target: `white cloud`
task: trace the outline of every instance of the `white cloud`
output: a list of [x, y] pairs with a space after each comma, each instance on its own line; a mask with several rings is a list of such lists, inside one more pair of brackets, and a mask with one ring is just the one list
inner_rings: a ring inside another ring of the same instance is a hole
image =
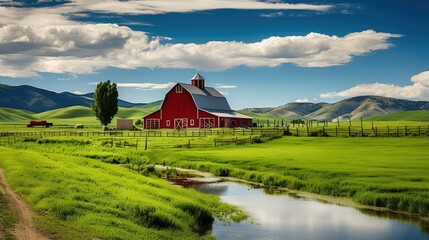
[[[255, 0], [237, 0], [233, 1], [227, 0], [139, 0], [128, 1], [108, 0], [73, 0], [69, 1], [55, 0], [40, 0], [39, 3], [48, 2], [52, 2], [63, 3], [58, 5], [48, 7], [26, 8], [20, 8], [10, 7], [19, 4], [10, 0], [0, 0], [0, 23], [6, 24], [15, 23], [41, 26], [52, 25], [77, 24], [69, 18], [84, 13], [94, 12], [110, 14], [126, 14], [130, 15], [141, 14], [152, 14], [181, 13], [221, 9], [264, 10], [294, 10], [327, 11], [335, 7], [332, 5], [293, 4], [276, 2], [266, 2]], [[7, 7], [1, 7], [2, 5]]]
[[217, 83], [215, 88], [220, 89], [230, 89], [237, 88], [237, 86], [233, 85], [218, 84]]
[[84, 93], [80, 91], [73, 91], [72, 93], [74, 94], [81, 95]]
[[130, 88], [135, 88], [141, 90], [156, 90], [169, 89], [173, 87], [176, 83], [172, 82], [168, 82], [168, 83], [161, 84], [155, 83], [117, 83], [118, 88], [119, 87]]
[[300, 103], [305, 103], [309, 102], [309, 99], [307, 98], [301, 98], [294, 101]]
[[234, 41], [211, 41], [203, 44], [187, 43], [163, 43], [171, 38], [149, 38], [145, 32], [134, 31], [130, 28], [113, 24], [93, 24], [71, 25], [39, 26], [9, 24], [0, 26], [0, 76], [11, 77], [24, 77], [37, 76], [38, 72], [84, 74], [94, 73], [101, 69], [108, 67], [113, 67], [125, 69], [132, 69], [140, 67], [155, 68], [184, 68], [208, 71], [219, 71], [239, 66], [260, 67], [273, 67], [289, 63], [303, 67], [326, 67], [344, 64], [352, 60], [353, 56], [360, 56], [376, 50], [386, 49], [392, 45], [387, 40], [401, 35], [386, 33], [379, 33], [372, 30], [351, 33], [343, 37], [325, 35], [318, 33], [310, 33], [304, 36], [274, 36], [257, 42], [249, 43]]
[[282, 12], [272, 12], [274, 13], [262, 14], [258, 15], [262, 17], [272, 18], [276, 17], [280, 17], [284, 16], [284, 13]]
[[80, 11], [92, 11], [108, 13], [135, 14], [158, 14], [176, 12], [189, 12], [210, 10], [223, 9], [256, 9], [279, 10], [301, 10], [322, 11], [326, 11], [334, 7], [330, 5], [297, 4], [274, 2], [266, 2], [255, 0], [237, 0], [233, 1], [227, 0], [206, 0], [202, 1], [198, 0], [142, 0], [127, 1], [107, 0], [96, 0], [89, 2], [86, 0], [74, 0], [65, 6], [73, 6], [74, 8], [81, 9]]
[[395, 98], [418, 99], [429, 99], [429, 71], [425, 71], [411, 77], [412, 85], [400, 86], [392, 84], [379, 83], [363, 84], [358, 85], [343, 91], [337, 92], [331, 92], [319, 94], [321, 98], [331, 98], [338, 97], [345, 98], [364, 95], [375, 95]]

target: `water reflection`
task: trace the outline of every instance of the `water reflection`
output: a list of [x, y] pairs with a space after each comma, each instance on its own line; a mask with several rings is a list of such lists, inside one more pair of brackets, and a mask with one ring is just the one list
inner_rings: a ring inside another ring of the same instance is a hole
[[429, 239], [429, 235], [424, 232], [424, 227], [414, 220], [406, 217], [398, 218], [399, 214], [364, 210], [357, 210], [353, 208], [329, 204], [309, 199], [292, 197], [277, 191], [267, 194], [265, 189], [256, 189], [246, 185], [229, 182], [221, 182], [206, 184], [194, 184], [193, 187], [204, 193], [218, 195], [225, 202], [241, 207], [250, 214], [254, 223], [245, 222], [236, 224], [235, 223], [227, 225], [217, 220], [213, 225], [213, 234], [219, 239], [346, 239]]

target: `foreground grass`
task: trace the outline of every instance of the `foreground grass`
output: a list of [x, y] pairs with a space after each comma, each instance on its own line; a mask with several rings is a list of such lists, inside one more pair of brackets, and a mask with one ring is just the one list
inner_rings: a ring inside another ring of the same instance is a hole
[[193, 190], [182, 189], [171, 185], [163, 180], [143, 176], [133, 171], [123, 167], [108, 164], [88, 158], [74, 156], [67, 154], [64, 147], [63, 154], [53, 153], [41, 149], [55, 149], [45, 145], [41, 148], [34, 147], [34, 150], [22, 150], [0, 147], [1, 154], [0, 167], [5, 169], [5, 174], [10, 185], [18, 194], [24, 198], [37, 213], [36, 222], [37, 227], [46, 232], [54, 239], [90, 239], [94, 237], [104, 239], [199, 239], [198, 233], [210, 227], [214, 216], [226, 220], [230, 218], [237, 220], [243, 218], [244, 214], [231, 206], [221, 203], [218, 197], [201, 194]]
[[222, 176], [230, 176], [251, 181], [263, 183], [270, 186], [279, 186], [326, 195], [346, 197], [363, 204], [416, 213], [425, 216], [429, 216], [429, 160], [427, 156], [428, 138], [307, 138], [287, 137], [263, 144], [259, 144], [211, 149], [199, 149], [164, 152], [160, 158], [167, 164], [210, 172]]
[[17, 217], [15, 213], [9, 208], [9, 205], [4, 195], [0, 191], [0, 239], [11, 240], [16, 239], [13, 235], [13, 229], [14, 225], [17, 221]]

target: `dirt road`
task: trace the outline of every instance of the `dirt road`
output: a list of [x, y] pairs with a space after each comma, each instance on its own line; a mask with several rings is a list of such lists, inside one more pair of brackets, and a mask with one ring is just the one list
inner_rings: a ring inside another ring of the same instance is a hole
[[15, 237], [19, 240], [47, 240], [49, 239], [37, 230], [34, 225], [31, 211], [25, 202], [20, 199], [17, 194], [14, 193], [10, 188], [6, 180], [4, 173], [2, 169], [0, 169], [0, 183], [2, 191], [5, 195], [5, 197], [10, 205], [13, 211], [16, 212], [19, 220], [14, 229], [14, 233]]

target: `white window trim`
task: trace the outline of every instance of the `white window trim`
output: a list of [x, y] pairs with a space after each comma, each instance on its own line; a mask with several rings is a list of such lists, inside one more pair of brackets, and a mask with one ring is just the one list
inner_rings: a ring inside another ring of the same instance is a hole
[[170, 120], [167, 120], [166, 122], [166, 126], [168, 126], [169, 128], [170, 124]]
[[190, 125], [193, 126], [194, 126], [194, 119], [191, 119], [190, 121]]
[[177, 85], [176, 88], [176, 93], [182, 93], [183, 91], [183, 87], [181, 85]]

